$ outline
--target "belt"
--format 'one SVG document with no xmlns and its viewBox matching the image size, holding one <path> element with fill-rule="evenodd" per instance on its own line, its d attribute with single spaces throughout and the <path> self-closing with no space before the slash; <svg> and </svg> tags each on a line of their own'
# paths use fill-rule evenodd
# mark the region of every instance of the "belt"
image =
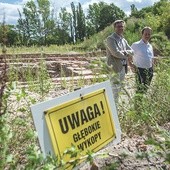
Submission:
<svg viewBox="0 0 170 170">
<path fill-rule="evenodd" d="M 125 72 L 127 75 L 128 69 L 127 64 L 123 64 L 123 65 L 125 68 Z"/>
<path fill-rule="evenodd" d="M 151 70 L 152 68 L 153 67 L 147 68 L 136 67 L 139 69 L 144 70 Z"/>
</svg>

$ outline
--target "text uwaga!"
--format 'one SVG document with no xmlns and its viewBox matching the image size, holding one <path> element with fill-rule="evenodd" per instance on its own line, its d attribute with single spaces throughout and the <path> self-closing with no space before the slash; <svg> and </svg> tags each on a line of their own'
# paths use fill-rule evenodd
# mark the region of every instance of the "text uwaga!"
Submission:
<svg viewBox="0 0 170 170">
<path fill-rule="evenodd" d="M 61 119 L 59 119 L 59 123 L 61 130 L 62 133 L 64 134 L 68 133 L 70 129 L 72 130 L 79 127 L 79 126 L 83 125 L 88 122 L 104 114 L 105 113 L 102 101 L 100 101 L 100 104 L 95 103 L 91 106 L 88 106 L 84 109 L 82 109 L 65 117 L 64 117 Z M 79 140 L 83 140 L 83 142 L 78 145 L 77 144 L 78 149 L 84 150 L 84 149 L 89 147 L 101 139 L 101 132 L 97 132 L 97 133 L 94 132 L 97 130 L 101 128 L 100 122 L 98 121 L 94 123 L 85 128 L 74 134 L 73 135 L 73 139 L 75 143 L 79 141 Z M 86 139 L 87 136 L 92 133 L 94 133 L 95 133 L 93 136 L 90 137 Z"/>
<path fill-rule="evenodd" d="M 68 133 L 70 126 L 72 130 L 92 120 L 100 116 L 105 113 L 104 109 L 103 108 L 103 104 L 101 100 L 100 103 L 102 110 L 102 114 L 101 112 L 98 105 L 96 104 L 98 103 L 94 103 L 93 106 L 87 106 L 86 109 L 82 109 L 73 113 L 72 114 L 62 118 L 63 119 L 59 119 L 59 123 L 62 133 L 64 134 Z"/>
</svg>

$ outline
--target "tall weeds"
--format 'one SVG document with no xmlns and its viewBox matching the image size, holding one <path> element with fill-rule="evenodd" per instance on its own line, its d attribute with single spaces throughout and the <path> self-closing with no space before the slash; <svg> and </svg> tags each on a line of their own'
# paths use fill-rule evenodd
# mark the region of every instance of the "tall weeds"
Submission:
<svg viewBox="0 0 170 170">
<path fill-rule="evenodd" d="M 8 154 L 8 145 L 9 141 L 12 136 L 11 137 L 11 132 L 10 127 L 7 120 L 8 119 L 7 110 L 8 106 L 7 104 L 7 100 L 9 96 L 9 95 L 8 91 L 5 91 L 7 80 L 7 68 L 6 57 L 5 55 L 1 55 L 0 62 L 1 60 L 0 71 L 0 90 L 0 169 L 3 169 L 5 165 L 9 155 Z"/>
<path fill-rule="evenodd" d="M 0 169 L 6 169 L 4 168 L 14 169 L 18 168 L 19 169 L 25 168 L 30 169 L 61 168 L 65 166 L 61 163 L 59 164 L 57 159 L 48 157 L 45 161 L 43 158 L 38 143 L 31 116 L 29 106 L 39 100 L 43 100 L 46 94 L 48 94 L 52 87 L 50 78 L 44 60 L 39 63 L 39 69 L 36 70 L 35 77 L 31 77 L 32 70 L 29 66 L 28 69 L 23 75 L 28 84 L 28 87 L 19 88 L 15 82 L 15 77 L 18 82 L 18 76 L 10 78 L 7 86 L 6 81 L 6 65 L 4 70 L 1 85 L 2 92 L 1 95 L 1 113 L 5 113 L 0 116 Z M 170 121 L 169 117 L 170 109 L 169 105 L 170 101 L 170 62 L 169 58 L 160 62 L 159 62 L 155 68 L 155 76 L 147 94 L 142 96 L 138 96 L 140 100 L 138 104 L 140 107 L 136 108 L 134 107 L 135 97 L 128 98 L 129 106 L 122 104 L 118 111 L 124 112 L 119 116 L 122 129 L 127 135 L 141 134 L 139 135 L 145 134 L 152 138 L 147 143 L 159 146 L 162 155 L 169 161 L 169 155 L 167 151 L 169 150 L 168 135 L 160 130 L 164 125 Z M 107 74 L 104 78 L 97 74 L 95 79 L 88 83 L 83 77 L 77 82 L 77 86 L 80 87 L 106 80 L 110 72 L 109 68 L 105 65 L 105 61 L 100 60 L 90 63 L 96 65 L 95 67 L 91 66 L 89 67 L 95 72 L 95 68 L 102 67 L 100 74 Z M 64 72 L 63 68 L 61 68 L 63 79 L 61 82 L 61 88 L 70 88 L 72 92 L 75 83 L 73 79 L 68 82 L 65 77 L 66 75 Z M 165 135 L 165 141 L 161 142 L 153 142 L 153 135 L 159 132 Z M 37 85 L 28 82 L 34 82 L 36 79 Z M 15 75 L 12 72 L 13 68 L 10 69 L 11 75 Z M 91 158 L 92 154 L 87 155 Z M 37 94 L 40 96 L 38 100 Z M 15 100 L 15 104 L 11 101 Z M 68 83 L 73 87 L 68 86 Z"/>
<path fill-rule="evenodd" d="M 148 91 L 145 95 L 139 94 L 134 94 L 134 96 L 130 102 L 129 100 L 129 109 L 124 113 L 123 118 L 121 123 L 122 127 L 127 134 L 151 134 L 152 131 L 155 131 L 158 126 L 162 126 L 170 121 L 170 104 L 169 106 L 170 100 L 170 59 L 168 58 L 160 61 L 154 69 L 155 71 L 153 80 L 151 86 L 150 86 Z"/>
</svg>

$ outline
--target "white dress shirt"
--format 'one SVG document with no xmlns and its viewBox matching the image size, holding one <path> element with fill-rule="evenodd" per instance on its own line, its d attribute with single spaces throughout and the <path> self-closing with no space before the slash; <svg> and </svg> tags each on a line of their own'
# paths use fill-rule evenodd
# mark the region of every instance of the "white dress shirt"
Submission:
<svg viewBox="0 0 170 170">
<path fill-rule="evenodd" d="M 133 63 L 136 67 L 145 68 L 150 68 L 152 67 L 153 57 L 154 57 L 152 45 L 149 43 L 145 44 L 143 40 L 140 40 L 140 41 L 133 43 L 132 46 L 131 46 L 134 51 L 133 62 Z"/>
</svg>

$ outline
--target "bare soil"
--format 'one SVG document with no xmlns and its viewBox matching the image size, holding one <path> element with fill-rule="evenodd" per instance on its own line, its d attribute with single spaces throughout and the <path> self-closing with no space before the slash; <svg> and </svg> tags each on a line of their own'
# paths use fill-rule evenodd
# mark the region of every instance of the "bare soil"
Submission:
<svg viewBox="0 0 170 170">
<path fill-rule="evenodd" d="M 145 142 L 146 138 L 143 136 L 134 135 L 134 136 L 130 138 L 127 136 L 123 134 L 121 142 L 115 146 L 111 144 L 105 148 L 100 151 L 101 155 L 96 157 L 94 163 L 94 165 L 86 164 L 84 165 L 79 169 L 84 170 L 91 170 L 95 169 L 104 170 L 108 169 L 113 170 L 163 170 L 169 170 L 170 166 L 165 163 L 165 159 L 160 155 L 155 155 L 156 149 L 152 146 L 146 145 Z M 105 157 L 102 156 L 102 153 L 107 155 Z"/>
<path fill-rule="evenodd" d="M 168 165 L 165 161 L 165 159 L 154 146 L 146 145 L 144 141 L 148 138 L 145 136 L 134 135 L 130 137 L 127 135 L 123 133 L 122 138 L 120 143 L 116 145 L 114 145 L 111 143 L 107 146 L 99 151 L 95 157 L 94 159 L 94 163 L 95 164 L 91 165 L 88 163 L 83 163 L 81 166 L 77 167 L 81 170 L 96 170 L 98 169 L 103 170 L 107 169 L 114 170 L 165 170 L 170 170 L 170 165 Z M 65 90 L 58 91 L 58 89 L 54 90 L 47 97 L 51 98 L 67 93 L 69 91 Z M 52 70 L 52 68 L 58 69 L 53 71 L 54 71 L 53 79 L 57 75 L 58 75 L 57 71 L 58 71 L 59 68 L 55 64 L 55 62 L 53 63 L 54 65 L 53 65 L 49 62 L 47 63 L 51 65 L 48 67 Z M 170 132 L 170 123 L 167 123 L 163 128 Z M 24 119 L 24 115 L 22 115 L 22 113 L 15 113 L 18 114 L 13 116 L 22 116 Z M 130 86 L 127 82 L 127 88 L 129 88 L 130 93 L 131 91 L 131 83 Z M 14 106 L 15 105 L 15 101 L 10 101 L 12 102 Z M 14 152 L 17 152 L 14 147 Z M 76 70 L 74 66 L 73 70 Z M 23 64 L 22 62 L 22 66 L 23 68 Z M 70 61 L 66 62 L 69 63 Z M 130 74 L 129 77 L 131 76 Z"/>
</svg>

